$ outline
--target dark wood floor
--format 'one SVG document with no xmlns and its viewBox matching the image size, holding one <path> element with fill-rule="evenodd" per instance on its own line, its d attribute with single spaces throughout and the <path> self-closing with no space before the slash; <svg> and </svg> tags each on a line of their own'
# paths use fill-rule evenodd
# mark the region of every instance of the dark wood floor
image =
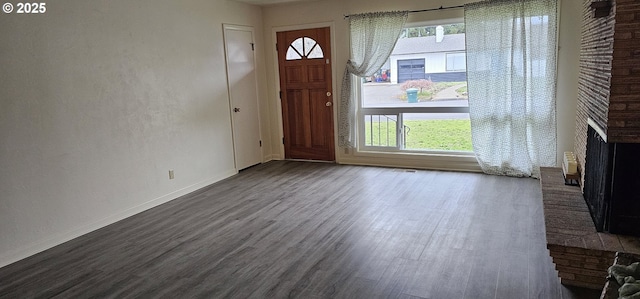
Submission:
<svg viewBox="0 0 640 299">
<path fill-rule="evenodd" d="M 510 178 L 477 174 L 427 171 L 410 172 L 385 168 L 348 166 L 314 163 L 277 161 L 253 167 L 231 178 L 0 269 L 0 298 L 168 297 L 245 298 L 578 298 L 597 298 L 597 293 L 566 288 L 560 285 L 546 249 L 540 189 L 538 180 Z"/>
</svg>

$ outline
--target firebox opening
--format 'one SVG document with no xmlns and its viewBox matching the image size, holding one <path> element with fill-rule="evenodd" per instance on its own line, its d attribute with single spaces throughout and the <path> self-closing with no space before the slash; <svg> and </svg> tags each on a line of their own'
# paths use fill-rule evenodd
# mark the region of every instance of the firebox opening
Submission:
<svg viewBox="0 0 640 299">
<path fill-rule="evenodd" d="M 587 147 L 584 171 L 584 185 L 583 194 L 597 231 L 636 236 L 640 236 L 640 144 L 632 143 L 608 143 L 598 131 L 597 126 L 589 122 L 587 133 Z"/>
</svg>

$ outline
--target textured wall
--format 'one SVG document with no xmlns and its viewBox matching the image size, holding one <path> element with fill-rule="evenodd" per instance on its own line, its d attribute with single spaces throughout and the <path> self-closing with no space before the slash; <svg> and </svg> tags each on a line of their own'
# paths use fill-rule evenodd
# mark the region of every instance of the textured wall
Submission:
<svg viewBox="0 0 640 299">
<path fill-rule="evenodd" d="M 615 20 L 615 8 L 608 17 L 594 18 L 590 5 L 592 0 L 583 0 L 582 31 L 582 37 L 580 55 L 580 64 L 576 126 L 576 141 L 575 150 L 580 166 L 584 165 L 586 152 L 587 124 L 587 119 L 591 117 L 606 133 L 607 127 L 607 115 L 609 107 L 609 91 L 611 76 L 611 64 L 613 57 L 613 44 Z"/>
<path fill-rule="evenodd" d="M 616 0 L 616 17 L 613 47 L 613 57 L 610 102 L 609 109 L 608 140 L 612 142 L 633 143 L 640 143 L 640 0 Z"/>
<path fill-rule="evenodd" d="M 0 266 L 37 252 L 234 174 L 233 153 L 221 23 L 252 25 L 261 32 L 261 8 L 224 0 L 161 1 L 157 0 L 121 0 L 99 1 L 68 0 L 47 2 L 47 12 L 40 15 L 0 14 L 0 189 Z M 168 169 L 175 170 L 175 180 L 168 179 Z"/>
</svg>

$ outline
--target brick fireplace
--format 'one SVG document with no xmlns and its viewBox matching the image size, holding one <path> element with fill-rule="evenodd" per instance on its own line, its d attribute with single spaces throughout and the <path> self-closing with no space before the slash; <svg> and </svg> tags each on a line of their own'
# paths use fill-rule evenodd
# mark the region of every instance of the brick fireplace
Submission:
<svg viewBox="0 0 640 299">
<path fill-rule="evenodd" d="M 581 46 L 575 151 L 581 170 L 582 185 L 585 197 L 598 231 L 609 231 L 640 236 L 640 227 L 632 229 L 627 226 L 637 226 L 640 222 L 636 219 L 627 219 L 620 225 L 616 225 L 615 209 L 623 208 L 640 215 L 637 204 L 632 203 L 640 199 L 627 185 L 640 185 L 640 178 L 633 179 L 637 174 L 633 167 L 622 167 L 630 165 L 640 166 L 640 154 L 633 155 L 634 144 L 640 143 L 640 1 L 634 0 L 585 0 L 583 7 L 582 42 Z M 592 6 L 601 6 L 609 2 L 611 7 L 608 15 L 596 15 Z M 587 138 L 594 136 L 593 129 L 602 135 L 598 138 Z M 619 199 L 627 202 L 621 205 L 612 203 Z M 589 144 L 588 140 L 593 143 L 600 139 L 601 145 Z M 587 147 L 591 150 L 591 157 L 587 157 Z M 619 155 L 632 151 L 624 158 Z M 615 197 L 613 191 L 618 191 Z M 610 219 L 614 224 L 610 226 Z M 631 215 L 622 215 L 627 218 Z"/>
<path fill-rule="evenodd" d="M 562 284 L 594 289 L 602 289 L 605 283 L 608 267 L 612 265 L 617 252 L 640 254 L 640 238 L 612 234 L 597 231 L 593 223 L 587 206 L 579 187 L 565 185 L 561 168 L 541 168 L 541 178 L 547 247 L 554 263 Z"/>
<path fill-rule="evenodd" d="M 586 158 L 588 119 L 592 119 L 594 123 L 602 129 L 609 143 L 640 143 L 640 2 L 636 0 L 612 0 L 609 16 L 595 18 L 591 6 L 592 0 L 583 0 L 582 40 L 580 58 L 579 89 L 578 97 L 575 150 L 579 165 L 584 166 Z"/>
<path fill-rule="evenodd" d="M 640 238 L 627 235 L 636 233 L 640 236 L 640 226 L 634 216 L 640 216 L 640 152 L 640 0 L 583 0 L 583 12 L 575 148 L 581 176 L 581 187 L 567 186 L 560 182 L 562 175 L 561 169 L 551 168 L 541 169 L 541 176 L 547 243 L 547 247 L 563 284 L 599 289 L 604 285 L 607 268 L 612 264 L 616 252 L 640 253 Z M 626 202 L 623 206 L 609 202 L 591 203 L 584 197 L 603 195 L 611 197 L 617 188 L 623 188 L 617 191 Z M 611 210 L 621 210 L 624 223 L 611 230 Z M 600 138 L 596 147 L 591 140 L 589 145 L 598 148 L 595 155 L 592 148 L 587 157 L 588 136 Z M 627 231 L 626 227 L 631 227 L 637 231 Z"/>
</svg>

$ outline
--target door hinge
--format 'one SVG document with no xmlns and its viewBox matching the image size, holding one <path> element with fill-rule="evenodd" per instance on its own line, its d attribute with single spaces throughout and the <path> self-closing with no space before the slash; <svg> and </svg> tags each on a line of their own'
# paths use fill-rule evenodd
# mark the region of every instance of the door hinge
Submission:
<svg viewBox="0 0 640 299">
<path fill-rule="evenodd" d="M 263 141 L 259 140 L 259 146 L 262 147 L 262 142 Z"/>
<path fill-rule="evenodd" d="M 285 139 L 283 136 L 282 141 L 282 143 L 285 144 Z"/>
<path fill-rule="evenodd" d="M 252 51 L 255 51 L 254 44 L 255 43 L 250 43 L 251 45 Z"/>
<path fill-rule="evenodd" d="M 279 98 L 282 99 L 282 91 L 279 91 Z"/>
<path fill-rule="evenodd" d="M 275 46 L 276 48 L 276 52 L 278 52 L 278 45 L 276 42 Z"/>
</svg>

